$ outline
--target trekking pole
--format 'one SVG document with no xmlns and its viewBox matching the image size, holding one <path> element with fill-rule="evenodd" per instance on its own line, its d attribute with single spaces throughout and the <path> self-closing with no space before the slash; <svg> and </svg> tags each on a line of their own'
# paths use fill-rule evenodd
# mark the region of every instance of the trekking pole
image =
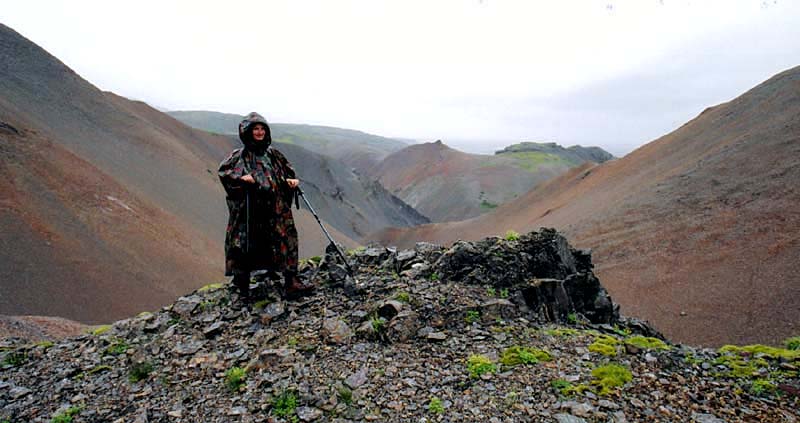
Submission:
<svg viewBox="0 0 800 423">
<path fill-rule="evenodd" d="M 349 275 L 355 280 L 354 274 L 345 256 L 324 226 L 319 217 L 307 199 L 299 185 L 296 189 L 311 213 L 315 218 L 324 233 L 330 242 L 334 247 L 336 251 L 340 257 L 343 261 Z"/>
</svg>

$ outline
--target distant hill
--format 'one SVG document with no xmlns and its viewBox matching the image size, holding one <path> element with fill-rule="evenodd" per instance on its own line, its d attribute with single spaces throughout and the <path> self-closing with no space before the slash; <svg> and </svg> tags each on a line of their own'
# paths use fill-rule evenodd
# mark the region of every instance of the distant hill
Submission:
<svg viewBox="0 0 800 423">
<path fill-rule="evenodd" d="M 556 155 L 576 165 L 578 165 L 588 161 L 598 163 L 602 163 L 609 160 L 614 159 L 614 156 L 603 149 L 599 147 L 585 147 L 576 145 L 565 148 L 553 142 L 547 143 L 523 142 L 522 143 L 514 144 L 496 152 L 497 155 L 519 155 L 524 157 L 524 153 L 536 153 Z"/>
<path fill-rule="evenodd" d="M 603 150 L 596 148 L 571 147 L 566 149 L 555 144 L 539 144 L 529 143 L 517 144 L 493 155 L 468 154 L 454 149 L 441 142 L 412 145 L 390 155 L 370 171 L 371 175 L 380 181 L 390 191 L 435 222 L 455 221 L 473 217 L 492 210 L 501 204 L 511 200 L 540 183 L 561 174 L 570 168 L 586 161 L 582 156 L 602 156 Z"/>
<path fill-rule="evenodd" d="M 97 89 L 51 55 L 7 27 L 0 24 L 0 172 L 0 280 L 0 314 L 60 316 L 86 323 L 104 322 L 159 307 L 181 293 L 222 279 L 223 263 L 222 243 L 227 217 L 224 194 L 216 174 L 218 163 L 240 142 L 229 135 L 217 135 L 189 127 L 147 105 Z M 356 176 L 351 170 L 294 146 L 286 146 L 287 155 L 296 160 L 310 199 L 319 205 L 321 218 L 332 218 L 328 228 L 337 240 L 350 248 L 358 244 L 339 229 L 354 236 L 388 225 L 412 224 L 422 218 L 401 202 Z M 319 255 L 328 243 L 313 217 L 305 210 L 294 213 L 300 231 L 300 256 Z"/>
<path fill-rule="evenodd" d="M 285 143 L 295 144 L 307 149 L 339 160 L 363 174 L 368 169 L 376 164 L 389 154 L 408 146 L 405 142 L 399 140 L 377 136 L 354 130 L 323 126 L 295 124 L 270 123 L 273 140 Z M 237 135 L 237 128 L 242 116 L 232 114 L 207 111 L 173 111 L 167 113 L 191 127 L 221 134 L 230 134 Z"/>
<path fill-rule="evenodd" d="M 380 241 L 405 246 L 420 240 L 448 243 L 457 239 L 476 239 L 491 234 L 500 235 L 510 229 L 522 232 L 545 225 L 565 231 L 578 247 L 593 248 L 597 272 L 626 314 L 645 317 L 676 341 L 710 345 L 729 343 L 775 342 L 800 333 L 800 126 L 800 66 L 777 75 L 730 102 L 711 107 L 683 126 L 621 158 L 600 165 L 586 164 L 540 186 L 488 214 L 466 222 L 426 225 L 408 230 L 388 230 L 374 237 Z"/>
</svg>

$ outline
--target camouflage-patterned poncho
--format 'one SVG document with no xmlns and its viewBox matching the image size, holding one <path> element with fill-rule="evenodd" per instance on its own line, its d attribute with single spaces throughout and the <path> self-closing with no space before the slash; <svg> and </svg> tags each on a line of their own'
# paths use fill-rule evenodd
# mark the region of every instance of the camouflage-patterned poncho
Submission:
<svg viewBox="0 0 800 423">
<path fill-rule="evenodd" d="M 220 165 L 218 174 L 227 194 L 226 200 L 229 211 L 229 220 L 225 239 L 226 275 L 257 270 L 267 270 L 296 272 L 298 260 L 298 238 L 291 209 L 294 192 L 286 183 L 286 178 L 296 178 L 295 172 L 283 154 L 269 146 L 271 140 L 268 124 L 260 115 L 251 112 L 240 125 L 240 136 L 246 148 L 234 150 Z M 256 142 L 252 138 L 252 128 L 256 122 L 266 126 L 267 136 L 263 141 Z M 252 175 L 257 183 L 241 182 L 241 177 L 248 174 Z"/>
</svg>

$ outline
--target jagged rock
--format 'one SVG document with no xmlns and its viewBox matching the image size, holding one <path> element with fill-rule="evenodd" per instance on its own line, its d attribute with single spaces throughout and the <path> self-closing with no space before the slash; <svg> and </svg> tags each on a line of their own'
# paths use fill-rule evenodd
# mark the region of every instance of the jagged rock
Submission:
<svg viewBox="0 0 800 423">
<path fill-rule="evenodd" d="M 224 322 L 218 321 L 208 326 L 203 329 L 203 333 L 206 338 L 212 338 L 221 333 L 224 326 Z"/>
<path fill-rule="evenodd" d="M 589 390 L 566 402 L 552 383 L 558 380 L 594 387 L 592 369 L 609 361 L 588 349 L 600 332 L 624 345 L 623 331 L 649 336 L 658 332 L 644 322 L 619 317 L 592 272 L 590 253 L 571 249 L 554 233 L 543 231 L 508 241 L 497 238 L 457 244 L 456 250 L 425 243 L 410 252 L 387 250 L 386 259 L 351 260 L 358 287 L 337 279 L 343 270 L 341 260 L 332 258 L 325 264 L 304 264 L 300 274 L 319 288 L 309 298 L 285 302 L 257 312 L 228 302 L 233 295 L 227 290 L 198 291 L 161 310 L 115 323 L 109 332 L 86 334 L 48 346 L 28 344 L 21 340 L 0 340 L 0 362 L 4 363 L 0 385 L 0 421 L 46 422 L 53 413 L 74 406 L 83 406 L 73 421 L 134 422 L 190 421 L 227 422 L 276 422 L 287 420 L 347 423 L 359 421 L 480 421 L 504 423 L 514 421 L 688 421 L 730 416 L 749 421 L 790 421 L 797 418 L 797 360 L 756 357 L 770 366 L 758 370 L 759 377 L 783 374 L 775 394 L 758 396 L 748 391 L 748 381 L 722 376 L 731 369 L 719 363 L 720 351 L 672 345 L 670 352 L 641 349 L 635 354 L 619 346 L 614 362 L 631 370 L 634 380 L 607 396 Z M 469 357 L 482 356 L 496 366 L 511 346 L 541 349 L 551 354 L 551 361 L 516 366 L 504 365 L 476 377 L 470 373 Z M 274 414 L 274 406 L 284 394 L 296 401 L 296 414 L 282 420 Z M 440 399 L 445 412 L 441 416 L 428 411 L 433 399 Z M 565 330 L 557 324 L 569 312 L 577 323 Z M 352 344 L 350 327 L 358 327 L 358 343 Z M 401 292 L 411 301 L 391 303 Z M 458 255 L 462 269 L 450 268 Z"/>
<path fill-rule="evenodd" d="M 322 338 L 331 343 L 338 344 L 344 344 L 348 342 L 353 335 L 353 333 L 349 326 L 343 321 L 337 318 L 331 318 L 324 320 L 320 334 L 321 334 Z"/>
<path fill-rule="evenodd" d="M 692 413 L 692 420 L 698 423 L 725 423 L 725 420 L 718 418 L 712 414 L 700 413 Z"/>
<path fill-rule="evenodd" d="M 559 413 L 561 414 L 556 414 L 553 416 L 556 420 L 559 423 L 586 423 L 586 420 L 580 417 L 577 417 L 569 414 Z"/>
</svg>

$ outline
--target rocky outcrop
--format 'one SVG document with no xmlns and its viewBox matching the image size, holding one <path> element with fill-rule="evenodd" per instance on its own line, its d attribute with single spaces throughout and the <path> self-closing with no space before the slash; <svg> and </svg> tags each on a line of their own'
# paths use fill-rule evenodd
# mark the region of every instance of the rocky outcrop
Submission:
<svg viewBox="0 0 800 423">
<path fill-rule="evenodd" d="M 374 245 L 347 254 L 352 276 L 334 254 L 302 264 L 301 274 L 319 287 L 315 295 L 299 301 L 282 301 L 274 294 L 269 273 L 256 277 L 254 290 L 266 299 L 246 308 L 223 285 L 206 287 L 178 299 L 174 304 L 55 344 L 28 344 L 18 340 L 0 342 L 0 421 L 150 422 L 173 421 L 210 422 L 511 421 L 739 421 L 776 421 L 796 419 L 799 354 L 784 350 L 705 350 L 664 343 L 646 323 L 618 316 L 615 307 L 592 274 L 589 253 L 575 250 L 555 231 L 544 230 L 509 240 L 492 238 L 475 243 L 460 242 L 448 248 L 422 242 L 406 252 Z M 554 324 L 562 315 L 547 310 L 568 310 L 567 324 Z"/>
</svg>

